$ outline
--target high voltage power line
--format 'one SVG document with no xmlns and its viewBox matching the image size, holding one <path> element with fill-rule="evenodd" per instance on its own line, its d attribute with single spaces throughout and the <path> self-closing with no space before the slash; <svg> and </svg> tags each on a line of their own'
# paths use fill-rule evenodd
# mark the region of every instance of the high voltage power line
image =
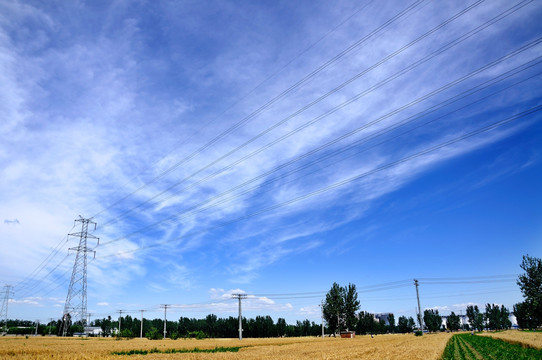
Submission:
<svg viewBox="0 0 542 360">
<path fill-rule="evenodd" d="M 42 261 L 34 271 L 19 283 L 20 287 L 27 291 L 24 293 L 31 293 L 34 289 L 35 291 L 35 284 L 31 284 L 32 278 L 34 277 L 42 271 L 51 263 L 54 258 L 59 252 L 60 246 L 62 245 L 63 241 L 60 242 L 58 246 L 54 248 L 52 253 Z M 279 204 L 273 206 L 260 211 L 255 212 L 250 214 L 250 216 L 251 217 L 256 216 L 266 211 L 271 211 L 295 202 L 300 201 L 306 198 L 319 195 L 323 192 L 328 191 L 333 189 L 333 187 L 327 187 L 323 188 L 300 197 L 293 199 L 290 200 L 286 202 Z M 509 15 L 515 11 L 531 2 L 532 1 L 524 1 L 512 7 L 498 16 L 487 22 L 484 24 L 490 24 L 486 26 L 486 27 L 503 18 Z M 486 130 L 475 130 L 474 132 L 468 133 L 471 134 L 468 136 L 473 136 L 478 134 L 477 131 L 487 131 L 493 129 L 492 125 L 493 126 L 499 126 L 504 125 L 509 122 L 514 120 L 516 119 L 509 118 L 510 120 L 505 121 L 506 119 L 496 123 L 494 123 L 487 128 L 480 128 Z M 52 268 L 53 269 L 48 268 L 49 272 L 44 276 L 40 279 L 44 279 L 55 272 L 59 266 L 63 265 L 62 264 L 66 259 L 65 257 L 59 264 Z M 528 116 L 540 110 L 539 107 L 535 106 L 536 107 L 532 107 L 524 114 L 526 115 L 520 115 L 523 113 L 519 113 L 518 116 Z M 221 227 L 234 222 L 241 221 L 250 217 L 245 216 L 245 217 L 238 218 L 228 222 L 224 223 L 226 225 L 219 224 L 218 227 Z M 154 246 L 157 246 L 164 243 L 165 242 L 159 242 L 158 245 L 152 245 L 145 247 L 141 247 L 138 249 L 135 250 L 137 251 L 146 248 Z M 132 235 L 134 233 L 130 233 L 130 234 L 120 238 L 118 238 L 108 242 L 108 243 L 112 243 L 113 242 Z M 127 213 L 123 213 L 125 214 L 121 214 L 118 218 L 111 219 L 108 223 L 112 223 L 116 221 L 121 217 Z M 440 283 L 437 281 L 444 281 L 442 280 L 426 280 L 430 282 L 428 283 L 434 283 L 436 284 Z M 116 204 L 111 205 L 107 208 L 103 209 L 100 213 L 102 213 L 108 209 L 114 206 L 119 203 L 114 203 Z M 169 172 L 162 174 L 164 175 L 159 175 L 160 177 L 164 176 L 174 170 L 171 168 L 165 171 L 169 171 Z M 159 178 L 154 178 L 150 183 L 146 183 L 143 187 L 147 186 L 157 180 Z M 470 6 L 471 8 L 478 5 L 478 4 L 482 2 L 483 1 L 478 1 Z M 374 171 L 378 171 L 385 170 L 387 167 L 383 168 L 379 168 L 376 170 L 372 170 Z M 157 196 L 159 196 L 167 191 L 172 190 L 169 187 L 166 191 L 162 192 Z M 133 194 L 143 188 L 141 188 L 128 195 L 129 196 L 133 195 Z M 203 229 L 203 231 L 216 228 L 217 227 L 209 227 L 211 228 Z M 417 6 L 422 2 L 420 1 L 413 3 Z M 212 163 L 214 164 L 216 163 L 225 157 L 221 157 L 220 159 Z M 393 81 L 397 78 L 392 78 L 391 76 L 389 81 Z M 430 151 L 439 150 L 437 149 L 439 148 L 431 148 L 434 150 L 427 150 Z M 151 226 L 155 226 L 155 225 L 163 222 L 162 220 L 161 222 L 150 225 Z M 495 279 L 491 281 L 493 281 L 498 282 L 502 280 Z M 298 295 L 301 296 L 312 296 L 308 294 L 304 294 L 306 295 Z M 405 158 L 399 161 L 407 161 L 412 159 L 405 160 Z M 388 166 L 394 166 L 397 164 L 395 163 L 391 163 L 393 164 Z M 174 219 L 167 219 L 163 221 L 170 221 Z M 126 198 L 122 198 L 119 202 L 122 201 L 128 197 L 124 197 Z M 482 281 L 480 280 L 469 280 L 474 282 L 477 281 Z M 482 31 L 485 27 L 484 27 L 477 31 Z M 231 131 L 233 131 L 240 127 L 236 127 Z M 231 189 L 235 189 L 234 191 L 238 189 L 237 186 L 236 187 Z M 501 125 L 495 125 L 500 123 L 504 121 Z M 420 154 L 419 156 L 423 155 L 423 150 Z M 176 238 L 178 239 L 171 240 L 174 241 L 178 240 L 181 238 Z M 419 279 L 420 280 L 422 284 L 423 283 L 423 279 Z M 458 140 L 456 141 L 461 141 L 462 139 L 457 138 Z M 464 35 L 465 36 L 472 32 L 469 32 Z M 284 93 L 285 95 L 280 95 L 281 97 L 286 95 L 287 93 Z M 263 111 L 264 107 L 262 107 L 260 111 Z M 276 100 L 270 100 L 273 101 L 278 101 L 278 97 Z M 232 190 L 228 190 L 227 193 L 231 192 Z M 288 162 L 288 166 L 292 163 Z M 470 35 L 467 38 L 473 35 L 474 33 Z M 536 62 L 535 65 L 536 65 L 540 62 Z M 226 201 L 229 201 L 233 198 L 231 198 Z M 146 229 L 150 227 L 149 226 L 144 228 Z M 298 84 L 300 85 L 303 83 L 301 82 Z M 270 104 L 266 106 L 269 106 L 273 103 L 270 103 Z M 186 179 L 186 178 L 182 180 L 183 181 L 187 180 Z M 218 196 L 222 196 L 223 192 L 221 195 L 216 195 Z M 479 27 L 475 29 L 479 29 L 481 27 Z M 540 74 L 536 74 L 537 77 Z M 208 146 L 210 146 L 214 143 L 212 143 Z M 176 218 L 179 215 L 175 215 Z M 254 113 L 257 114 L 253 116 L 255 116 L 259 113 Z M 503 16 L 501 17 L 499 19 L 499 16 Z M 374 34 L 370 36 L 375 36 Z M 185 161 L 184 159 L 180 161 Z M 199 180 L 202 181 L 206 181 L 204 180 Z M 295 116 L 297 115 L 293 115 L 291 116 Z M 373 173 L 375 172 L 371 172 L 369 173 Z M 366 176 L 368 175 L 364 175 L 362 176 Z M 193 186 L 195 185 L 191 185 L 189 186 Z M 538 43 L 537 41 L 536 46 Z M 358 45 L 355 46 L 359 46 L 359 43 Z M 527 63 L 523 64 L 526 65 Z M 309 105 L 306 106 L 310 106 L 310 103 Z M 227 134 L 223 135 L 226 136 Z M 415 153 L 413 156 L 416 155 Z M 197 184 L 200 183 L 199 181 Z M 154 199 L 153 197 L 151 200 Z M 160 200 L 163 201 L 164 199 Z M 502 15 L 505 14 L 507 15 Z M 325 65 L 328 66 L 330 65 Z M 292 90 L 287 90 L 290 91 Z M 241 126 L 243 125 L 238 125 Z M 356 180 L 351 180 L 354 181 Z M 342 185 L 337 185 L 340 186 Z M 187 189 L 182 189 L 185 190 Z M 116 254 L 111 254 L 114 255 Z M 457 280 L 460 281 L 462 280 Z M 449 283 L 451 282 L 446 282 Z M 389 285 L 392 286 L 394 285 Z"/>
<path fill-rule="evenodd" d="M 251 310 L 276 306 L 275 302 L 271 304 L 262 303 L 254 304 L 253 301 L 270 300 L 290 300 L 303 299 L 324 298 L 327 292 L 324 289 L 319 291 L 305 292 L 275 293 L 262 293 L 264 294 L 246 292 L 242 293 L 244 300 L 252 302 L 250 306 Z M 509 282 L 511 277 L 518 276 L 514 274 L 506 274 L 504 275 L 498 275 L 467 277 L 441 278 L 421 278 L 425 280 L 418 282 L 422 286 L 429 286 L 438 284 L 428 281 L 432 279 L 436 279 L 440 280 L 442 284 L 467 284 L 477 279 L 478 283 L 492 284 L 497 280 L 503 282 Z M 230 304 L 229 312 L 234 310 L 232 300 L 223 298 L 204 302 L 185 304 L 167 304 L 169 312 L 189 311 L 193 312 L 199 309 L 204 309 L 211 310 L 226 304 Z M 371 293 L 408 287 L 412 287 L 412 280 L 406 279 L 397 281 L 358 287 L 356 289 L 358 294 L 362 294 Z M 498 291 L 492 291 L 496 289 L 487 289 L 487 291 L 471 291 L 459 293 L 447 294 L 438 293 L 438 295 L 429 294 L 422 299 L 444 298 L 442 297 L 459 296 L 482 295 L 503 292 L 503 288 L 499 288 Z M 414 295 L 407 297 L 368 298 L 363 296 L 359 298 L 362 303 L 375 301 L 400 300 L 414 300 Z M 164 305 L 153 305 L 145 309 L 146 312 L 159 312 Z M 141 309 L 120 310 L 124 314 L 135 313 L 139 313 Z M 109 315 L 110 311 L 94 315 Z M 238 299 L 235 295 L 234 299 Z"/>
<path fill-rule="evenodd" d="M 484 0 L 480 0 L 474 4 L 462 10 L 448 19 L 404 46 L 362 71 L 328 92 L 302 107 L 285 118 L 274 124 L 258 134 L 189 175 L 135 207 L 124 212 L 116 218 L 122 217 L 137 209 L 208 169 L 222 160 L 239 151 L 280 126 L 342 89 L 401 53 L 471 10 L 476 6 L 480 4 Z M 415 62 L 409 66 L 389 77 L 329 111 L 291 133 L 293 134 L 298 132 L 333 113 L 354 102 L 412 70 L 445 51 L 460 43 L 473 35 L 521 8 L 518 6 L 511 8 L 477 28 L 467 33 L 434 52 Z M 276 140 L 272 144 L 262 148 L 242 158 L 234 163 L 236 165 L 250 157 L 257 154 L 278 142 L 284 140 L 287 136 L 283 136 Z M 205 177 L 205 180 L 215 177 L 224 172 L 219 170 Z M 115 222 L 115 218 L 102 224 L 105 226 Z"/>
<path fill-rule="evenodd" d="M 298 132 L 345 106 L 365 95 L 376 88 L 382 86 L 390 81 L 420 65 L 431 58 L 447 50 L 468 38 L 512 13 L 528 3 L 529 2 L 523 2 L 501 13 L 483 24 L 459 37 L 455 40 L 440 48 L 429 55 L 419 60 L 395 74 L 346 102 L 336 107 L 310 122 L 279 138 L 267 145 L 245 156 L 224 168 L 216 171 L 202 179 L 180 190 L 185 190 L 213 177 L 217 176 L 230 168 L 259 153 L 294 133 Z M 181 183 L 195 175 L 192 174 L 179 182 L 142 203 L 120 215 L 117 219 L 127 214 L 137 208 L 147 203 Z M 540 43 L 540 38 L 534 41 L 517 50 L 519 52 L 523 51 Z M 505 60 L 510 56 L 516 55 L 513 53 L 487 65 L 488 67 Z M 212 162 L 211 164 L 215 164 L 221 159 L 232 153 L 233 149 L 227 154 Z M 476 74 L 476 71 L 469 76 L 456 81 L 459 82 Z M 210 168 L 210 164 L 203 168 Z M 197 174 L 203 170 L 201 169 L 196 172 Z M 482 67 L 479 71 L 486 69 Z M 455 85 L 452 82 L 449 86 Z M 110 220 L 109 223 L 113 222 L 115 220 Z M 439 91 L 445 90 L 445 87 Z M 233 150 L 238 150 L 239 147 Z"/>
<path fill-rule="evenodd" d="M 289 94 L 294 90 L 298 88 L 312 78 L 369 40 L 425 1 L 426 0 L 417 0 L 377 28 L 369 33 L 326 62 L 294 84 L 273 98 L 244 118 L 236 123 L 231 127 L 224 131 L 201 147 L 152 179 L 151 180 L 98 213 L 94 217 L 102 213 L 106 210 L 118 204 L 141 190 L 150 184 L 156 181 L 177 168 L 205 150 L 232 132 L 243 126 L 256 116 L 275 103 Z M 102 225 L 105 226 L 107 222 Z"/>
<path fill-rule="evenodd" d="M 263 214 L 324 193 L 384 170 L 388 169 L 453 144 L 468 138 L 507 124 L 515 120 L 534 114 L 542 109 L 542 103 L 509 117 L 444 142 L 430 147 L 398 160 L 378 167 L 374 169 L 351 177 L 297 197 L 281 203 L 257 210 L 248 214 L 198 231 L 169 240 L 160 241 L 150 245 L 142 246 L 136 249 L 128 251 L 124 251 L 104 256 L 105 257 L 117 256 L 163 245 L 174 241 L 178 241 L 189 236 L 193 236 L 197 234 L 203 233 L 258 216 Z"/>
<path fill-rule="evenodd" d="M 48 265 L 52 260 L 61 250 L 66 250 L 62 248 L 68 240 L 68 235 L 64 235 L 60 241 L 52 250 L 49 254 L 48 253 L 35 269 L 24 278 L 14 285 L 19 289 L 23 289 L 28 286 L 33 279 L 32 278 L 36 275 Z M 75 222 L 71 229 L 69 229 L 66 233 L 70 232 L 75 226 Z M 61 265 L 59 263 L 55 268 Z M 60 262 L 62 262 L 66 259 L 64 259 Z"/>
<path fill-rule="evenodd" d="M 230 110 L 254 93 L 266 83 L 283 71 L 296 60 L 304 55 L 321 42 L 332 33 L 334 32 L 375 1 L 373 0 L 369 0 L 347 17 L 317 40 L 291 59 L 279 69 L 268 76 L 245 94 L 239 98 L 213 118 L 200 127 L 192 136 L 199 134 L 204 129 L 223 116 Z M 102 209 L 94 215 L 94 217 L 98 216 L 141 190 L 147 186 L 161 178 L 180 166 L 176 164 L 148 182 L 140 188 L 116 201 L 107 207 Z M 174 148 L 161 157 L 160 159 L 153 164 L 156 165 L 170 154 L 178 148 Z M 129 181 L 119 188 L 119 190 L 127 186 Z M 184 143 L 185 138 L 183 141 L 179 141 L 180 144 Z"/>
<path fill-rule="evenodd" d="M 106 245 L 150 229 L 167 221 L 177 220 L 222 204 L 277 180 L 311 166 L 320 161 L 328 159 L 332 156 L 350 150 L 359 145 L 414 121 L 449 105 L 499 82 L 503 81 L 516 74 L 540 63 L 542 56 L 499 75 L 481 84 L 467 90 L 427 109 L 399 121 L 369 136 L 357 141 L 341 149 L 336 150 L 332 153 L 327 154 L 320 159 L 314 160 L 309 163 L 280 175 L 278 178 L 269 179 L 263 184 L 259 184 L 240 193 L 233 195 L 228 198 L 212 203 L 206 207 L 201 207 L 221 197 L 269 175 L 332 145 L 394 115 L 413 105 L 480 73 L 480 72 L 498 64 L 521 52 L 525 51 L 542 42 L 542 37 L 495 61 L 494 61 L 463 77 L 445 85 L 411 102 L 388 113 L 330 141 L 277 167 L 243 183 L 225 191 L 189 208 L 178 214 L 171 215 L 167 218 L 125 235 L 103 243 L 102 247 Z M 518 84 L 540 75 L 539 72 L 514 84 L 461 107 L 422 124 L 408 131 L 412 131 L 417 128 L 428 124 L 488 98 Z M 385 140 L 390 141 L 397 137 Z M 373 146 L 383 144 L 379 143 Z"/>
<path fill-rule="evenodd" d="M 391 25 L 418 7 L 425 0 L 419 0 L 414 2 L 378 27 L 364 36 L 335 56 L 307 75 L 301 80 L 286 90 L 281 93 L 243 120 L 247 121 L 254 116 L 295 89 L 299 87 L 316 75 L 353 51 L 358 49 L 363 44 L 385 30 Z M 238 101 L 239 102 L 262 85 L 264 83 L 281 71 L 296 59 L 304 54 L 330 34 L 345 23 L 371 3 L 373 1 L 369 1 L 366 5 L 361 6 L 349 16 L 318 40 L 291 60 L 278 71 L 267 78 L 247 94 Z M 162 177 L 176 168 L 186 161 L 186 158 L 163 173 L 144 185 L 139 189 L 99 212 L 96 216 L 132 195 Z M 49 257 L 54 257 L 58 252 L 63 242 L 62 240 L 55 248 L 32 273 L 27 276 L 30 280 L 34 273 L 40 271 L 48 265 L 51 260 Z M 203 148 L 188 156 L 192 157 L 204 150 Z M 216 137 L 208 146 L 217 141 Z M 219 116 L 223 115 L 229 108 L 222 112 Z M 227 133 L 218 136 L 223 138 Z M 229 129 L 228 133 L 235 129 Z M 101 226 L 107 226 L 106 222 Z M 62 264 L 58 264 L 55 269 Z M 62 262 L 67 260 L 63 258 Z M 21 286 L 21 283 L 16 286 Z"/>
</svg>

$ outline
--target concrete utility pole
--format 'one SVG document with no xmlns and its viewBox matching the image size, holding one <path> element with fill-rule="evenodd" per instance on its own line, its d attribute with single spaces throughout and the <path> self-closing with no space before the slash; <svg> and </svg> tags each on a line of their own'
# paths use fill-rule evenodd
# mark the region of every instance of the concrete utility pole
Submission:
<svg viewBox="0 0 542 360">
<path fill-rule="evenodd" d="M 419 297 L 419 292 L 418 288 L 419 284 L 418 280 L 414 279 L 414 284 L 416 288 L 417 301 L 418 305 L 418 320 L 422 334 L 423 336 L 423 324 L 421 310 L 420 302 Z"/>
<path fill-rule="evenodd" d="M 80 238 L 78 247 L 69 248 L 69 250 L 76 250 L 77 252 L 74 264 L 70 283 L 63 313 L 63 326 L 62 335 L 65 336 L 69 328 L 68 318 L 74 322 L 79 321 L 83 327 L 85 326 L 87 309 L 87 252 L 93 252 L 95 257 L 95 251 L 87 247 L 87 239 L 95 239 L 99 245 L 99 238 L 87 233 L 89 224 L 93 224 L 96 230 L 96 223 L 89 219 L 81 218 L 74 221 L 81 222 L 81 231 L 77 233 L 73 233 L 68 235 Z"/>
<path fill-rule="evenodd" d="M 8 313 L 8 306 L 11 294 L 12 294 L 12 290 L 10 289 L 14 286 L 9 285 L 5 285 L 4 288 L 3 292 L 4 296 L 0 313 L 0 319 L 4 319 L 4 330 L 7 334 L 8 325 L 7 327 Z"/>
<path fill-rule="evenodd" d="M 164 308 L 164 328 L 163 332 L 164 334 L 164 339 L 166 339 L 167 329 L 166 331 L 167 321 L 167 308 L 171 305 L 167 304 L 164 304 L 160 306 Z"/>
<path fill-rule="evenodd" d="M 87 327 L 86 336 L 88 337 L 90 332 L 91 331 L 87 328 L 90 327 L 90 318 L 92 314 L 91 313 L 87 313 Z"/>
<path fill-rule="evenodd" d="M 242 324 L 242 310 L 241 299 L 246 299 L 248 295 L 244 294 L 231 294 L 232 298 L 237 299 L 238 299 L 239 305 L 239 340 L 242 340 L 242 331 L 243 333 Z"/>
<path fill-rule="evenodd" d="M 121 334 L 121 326 L 122 314 L 122 310 L 117 311 L 119 312 L 119 325 L 118 336 L 122 335 Z"/>
<path fill-rule="evenodd" d="M 146 310 L 140 310 L 141 312 L 141 321 L 140 334 L 140 338 L 144 337 L 143 336 L 143 312 Z"/>
</svg>

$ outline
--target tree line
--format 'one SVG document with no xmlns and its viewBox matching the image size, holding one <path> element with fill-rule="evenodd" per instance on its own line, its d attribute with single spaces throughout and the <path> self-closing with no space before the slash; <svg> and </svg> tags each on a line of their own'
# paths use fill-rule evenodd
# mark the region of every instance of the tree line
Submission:
<svg viewBox="0 0 542 360">
<path fill-rule="evenodd" d="M 205 319 L 182 317 L 177 321 L 166 321 L 166 337 L 175 339 L 184 337 L 207 338 L 237 338 L 239 324 L 238 317 L 221 318 L 213 314 L 208 314 Z M 290 337 L 303 336 L 316 336 L 321 333 L 321 325 L 309 320 L 298 321 L 294 324 L 287 324 L 285 318 L 278 318 L 276 323 L 270 315 L 253 318 L 242 318 L 243 337 L 275 337 L 286 336 Z M 93 325 L 101 327 L 104 336 L 117 335 L 124 337 L 139 337 L 141 330 L 141 320 L 128 315 L 120 319 L 121 332 L 118 334 L 119 321 L 109 318 L 93 320 Z M 152 339 L 163 338 L 164 319 L 143 319 L 143 333 L 145 337 Z"/>
<path fill-rule="evenodd" d="M 209 314 L 205 319 L 182 317 L 177 321 L 166 321 L 166 337 L 174 339 L 190 337 L 197 338 L 237 338 L 239 324 L 238 317 L 220 318 L 213 314 Z M 278 337 L 285 336 L 290 337 L 313 336 L 321 335 L 321 325 L 309 320 L 298 321 L 294 324 L 288 324 L 284 318 L 278 318 L 277 323 L 269 316 L 256 316 L 256 318 L 242 318 L 243 337 Z M 96 319 L 90 322 L 90 326 L 101 328 L 101 336 L 139 337 L 141 332 L 141 319 L 127 315 L 113 320 L 111 316 L 100 319 Z M 49 334 L 61 336 L 62 326 L 62 319 L 39 325 L 36 333 L 36 323 L 24 320 L 7 320 L 8 334 L 28 335 L 33 334 L 47 335 Z M 164 320 L 157 318 L 152 320 L 143 318 L 143 335 L 150 339 L 163 339 Z M 84 327 L 78 323 L 69 325 L 66 336 L 72 336 L 79 333 L 84 333 Z"/>
<path fill-rule="evenodd" d="M 365 311 L 357 312 L 361 309 L 355 284 L 351 283 L 343 287 L 335 282 L 327 293 L 323 306 L 323 315 L 330 332 L 335 336 L 342 331 L 356 331 L 357 334 L 401 333 L 408 333 L 413 331 L 415 324 L 413 317 L 408 318 L 404 316 L 399 317 L 397 327 L 395 323 L 395 317 L 393 313 L 381 314 L 376 315 Z"/>
<path fill-rule="evenodd" d="M 365 311 L 357 312 L 361 309 L 355 285 L 351 283 L 344 287 L 335 282 L 327 293 L 323 307 L 324 318 L 329 329 L 334 335 L 343 331 L 355 331 L 360 334 L 386 332 L 410 332 L 416 327 L 413 318 L 400 317 L 396 327 L 394 314 L 384 314 L 388 321 L 384 321 L 382 316 L 378 317 Z M 443 324 L 442 316 L 435 309 L 425 309 L 423 316 L 424 328 L 431 332 L 443 330 L 456 331 L 460 329 L 481 331 L 485 329 L 496 330 L 509 329 L 512 325 L 509 319 L 511 313 L 507 307 L 491 304 L 486 304 L 484 313 L 476 305 L 467 307 L 466 312 L 469 324 L 461 324 L 460 316 L 453 312 L 445 319 L 447 323 Z M 517 283 L 524 296 L 524 301 L 514 305 L 513 311 L 519 327 L 525 329 L 532 329 L 542 325 L 542 259 L 524 255 L 520 267 L 526 272 L 518 277 Z"/>
<path fill-rule="evenodd" d="M 398 333 L 410 333 L 417 327 L 412 317 L 400 316 L 396 324 L 394 314 L 373 314 L 361 310 L 355 284 L 344 286 L 334 283 L 326 295 L 322 308 L 326 326 L 325 332 L 335 334 L 345 330 L 355 331 L 359 334 Z M 467 306 L 466 313 L 469 324 L 461 324 L 460 316 L 453 312 L 448 316 L 444 325 L 438 310 L 426 309 L 423 315 L 425 329 L 432 332 L 442 330 L 455 331 L 461 329 L 483 331 L 484 329 L 499 330 L 510 328 L 511 324 L 509 320 L 510 311 L 502 305 L 486 304 L 484 311 L 480 310 L 477 305 Z M 542 259 L 524 255 L 520 267 L 526 272 L 518 277 L 517 283 L 525 300 L 512 306 L 519 328 L 532 329 L 542 326 Z M 219 318 L 213 313 L 202 319 L 181 317 L 178 321 L 167 321 L 167 337 L 173 338 L 184 337 L 221 337 L 230 338 L 238 336 L 238 317 Z M 279 318 L 276 323 L 270 316 L 258 316 L 253 319 L 242 318 L 243 337 L 314 336 L 321 335 L 321 325 L 308 320 L 298 321 L 294 324 L 287 324 L 284 318 Z M 110 317 L 94 320 L 91 325 L 101 327 L 104 336 L 137 337 L 140 333 L 141 323 L 139 319 L 128 316 L 120 318 L 121 332 L 118 332 L 119 320 L 114 320 Z M 6 326 L 9 334 L 36 334 L 36 325 L 33 321 L 19 320 L 8 320 Z M 163 338 L 163 319 L 143 319 L 143 334 L 149 338 Z M 62 328 L 62 319 L 38 325 L 37 334 L 59 334 Z M 67 335 L 84 332 L 82 324 L 70 324 Z"/>
</svg>

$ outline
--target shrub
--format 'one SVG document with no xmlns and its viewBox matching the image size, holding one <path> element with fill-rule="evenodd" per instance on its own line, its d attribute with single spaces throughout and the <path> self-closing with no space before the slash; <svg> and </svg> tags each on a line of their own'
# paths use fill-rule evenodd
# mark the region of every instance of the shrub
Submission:
<svg viewBox="0 0 542 360">
<path fill-rule="evenodd" d="M 145 336 L 150 340 L 159 340 L 161 337 L 159 331 L 154 327 L 153 327 L 147 332 L 146 332 Z"/>
<path fill-rule="evenodd" d="M 190 331 L 192 332 L 188 332 L 187 337 L 191 338 L 195 338 L 199 340 L 207 338 L 207 335 L 202 331 Z"/>
</svg>

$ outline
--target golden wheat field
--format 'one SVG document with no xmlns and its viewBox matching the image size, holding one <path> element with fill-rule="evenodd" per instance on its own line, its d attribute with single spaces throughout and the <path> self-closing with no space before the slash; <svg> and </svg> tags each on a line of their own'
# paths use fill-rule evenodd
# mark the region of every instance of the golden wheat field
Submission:
<svg viewBox="0 0 542 360">
<path fill-rule="evenodd" d="M 145 359 L 288 359 L 417 359 L 424 360 L 439 359 L 451 334 L 442 333 L 416 337 L 412 335 L 379 335 L 372 338 L 368 336 L 359 336 L 353 339 L 325 338 L 244 339 L 240 341 L 236 339 L 176 340 L 152 340 L 143 339 L 117 340 L 109 338 L 91 338 L 87 339 L 77 338 L 35 337 L 6 337 L 0 338 L 0 359 Z M 200 353 L 165 353 L 168 349 L 189 350 L 196 348 L 203 349 L 242 347 L 236 352 Z M 113 352 L 127 352 L 133 350 L 142 350 L 151 351 L 153 348 L 154 352 L 148 354 L 120 355 L 113 354 Z"/>
<path fill-rule="evenodd" d="M 509 330 L 504 332 L 492 333 L 484 333 L 479 335 L 481 335 L 503 340 L 512 343 L 520 344 L 528 346 L 534 348 L 538 349 L 542 349 L 542 332 L 527 332 L 515 330 Z"/>
</svg>

